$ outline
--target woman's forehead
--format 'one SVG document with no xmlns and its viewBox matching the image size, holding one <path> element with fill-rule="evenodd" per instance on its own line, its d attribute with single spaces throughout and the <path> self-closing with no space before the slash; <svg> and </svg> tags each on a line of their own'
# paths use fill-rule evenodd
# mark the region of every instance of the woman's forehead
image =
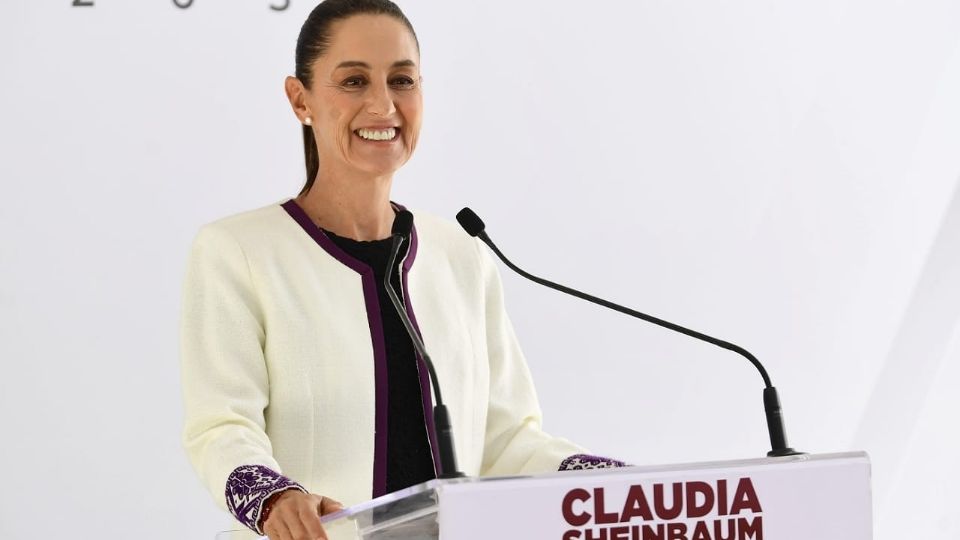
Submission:
<svg viewBox="0 0 960 540">
<path fill-rule="evenodd" d="M 364 67 L 368 69 L 419 66 L 419 54 L 415 38 L 403 22 L 389 15 L 357 15 L 338 22 L 332 27 L 328 49 L 320 59 L 331 70 L 340 67 Z"/>
</svg>

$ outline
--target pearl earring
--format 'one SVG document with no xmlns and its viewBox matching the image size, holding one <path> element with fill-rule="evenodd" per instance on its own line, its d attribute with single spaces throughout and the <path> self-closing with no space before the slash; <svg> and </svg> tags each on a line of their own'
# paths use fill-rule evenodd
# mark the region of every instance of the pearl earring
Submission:
<svg viewBox="0 0 960 540">
<path fill-rule="evenodd" d="M 306 117 L 304 121 L 304 124 L 308 126 L 312 126 L 312 118 L 310 117 Z"/>
</svg>

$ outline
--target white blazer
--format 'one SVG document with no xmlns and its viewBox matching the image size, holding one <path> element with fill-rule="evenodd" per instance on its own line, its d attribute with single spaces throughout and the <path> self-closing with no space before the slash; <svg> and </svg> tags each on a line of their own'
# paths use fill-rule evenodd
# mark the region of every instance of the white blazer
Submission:
<svg viewBox="0 0 960 540">
<path fill-rule="evenodd" d="M 349 506 L 385 493 L 386 361 L 374 272 L 335 246 L 292 200 L 226 218 L 202 227 L 191 250 L 183 291 L 181 360 L 185 421 L 182 440 L 192 465 L 220 507 L 228 508 L 225 486 L 232 471 L 243 465 L 262 465 L 296 481 L 311 492 L 329 496 Z M 403 296 L 434 362 L 452 420 L 459 466 L 469 476 L 501 475 L 555 471 L 570 457 L 584 453 L 582 448 L 541 431 L 541 413 L 530 374 L 505 311 L 497 267 L 483 245 L 452 223 L 417 212 L 410 247 L 402 266 Z M 421 386 L 433 451 L 431 391 L 423 368 Z"/>
</svg>

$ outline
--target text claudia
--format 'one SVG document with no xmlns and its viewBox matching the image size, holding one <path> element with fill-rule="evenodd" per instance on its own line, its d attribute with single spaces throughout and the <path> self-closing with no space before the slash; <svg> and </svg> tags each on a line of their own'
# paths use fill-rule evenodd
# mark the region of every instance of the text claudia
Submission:
<svg viewBox="0 0 960 540">
<path fill-rule="evenodd" d="M 763 540 L 762 506 L 750 478 L 740 478 L 735 484 L 724 479 L 710 483 L 701 481 L 675 482 L 670 484 L 632 485 L 622 501 L 607 500 L 604 488 L 597 487 L 590 490 L 581 488 L 570 490 L 564 497 L 562 503 L 563 518 L 572 528 L 563 533 L 562 540 Z"/>
</svg>

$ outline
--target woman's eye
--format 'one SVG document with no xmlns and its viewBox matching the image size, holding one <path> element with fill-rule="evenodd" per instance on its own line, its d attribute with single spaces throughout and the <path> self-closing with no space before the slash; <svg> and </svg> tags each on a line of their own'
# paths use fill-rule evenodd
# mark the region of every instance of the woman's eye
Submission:
<svg viewBox="0 0 960 540">
<path fill-rule="evenodd" d="M 414 87 L 415 83 L 412 78 L 405 76 L 395 78 L 391 81 L 391 85 L 401 88 L 409 88 Z"/>
<path fill-rule="evenodd" d="M 366 83 L 365 79 L 361 77 L 350 77 L 342 82 L 341 86 L 348 88 L 359 88 L 365 85 Z"/>
</svg>

